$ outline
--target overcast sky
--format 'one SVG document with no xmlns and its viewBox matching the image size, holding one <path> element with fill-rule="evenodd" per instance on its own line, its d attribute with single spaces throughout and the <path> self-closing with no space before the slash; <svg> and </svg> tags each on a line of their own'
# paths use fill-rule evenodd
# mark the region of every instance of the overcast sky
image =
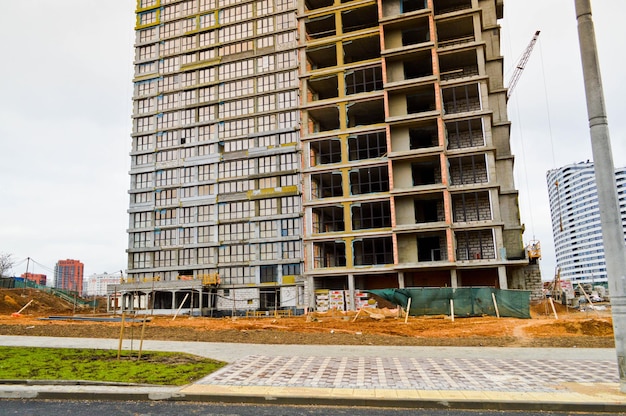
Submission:
<svg viewBox="0 0 626 416">
<path fill-rule="evenodd" d="M 505 18 L 501 23 L 503 32 L 502 51 L 505 57 L 505 83 L 509 80 L 512 70 L 537 29 L 542 32 L 508 104 L 509 117 L 512 122 L 511 144 L 515 159 L 515 177 L 520 196 L 521 221 L 527 226 L 523 238 L 526 243 L 535 238 L 541 242 L 543 258 L 540 262 L 544 281 L 554 278 L 556 264 L 547 189 L 546 174 L 548 170 L 583 161 L 593 160 L 580 58 L 574 0 L 505 0 Z M 626 84 L 624 80 L 626 60 L 626 28 L 620 16 L 626 16 L 626 0 L 591 0 L 615 167 L 626 166 L 626 104 L 623 99 L 626 93 Z"/>
<path fill-rule="evenodd" d="M 133 41 L 135 0 L 55 0 L 0 0 L 0 37 L 3 63 L 0 68 L 0 253 L 11 253 L 16 263 L 13 273 L 18 275 L 26 271 L 26 257 L 32 258 L 28 272 L 47 274 L 52 281 L 54 264 L 61 259 L 77 259 L 85 263 L 85 275 L 126 270 L 128 188 L 129 184 Z M 515 159 L 516 184 L 519 190 L 522 221 L 526 227 L 523 241 L 540 240 L 543 248 L 542 273 L 545 280 L 554 276 L 555 261 L 546 184 L 546 171 L 568 164 L 592 159 L 573 0 L 505 0 L 505 18 L 500 22 L 503 29 L 502 52 L 505 57 L 505 82 L 536 30 L 541 30 L 540 38 L 509 103 L 509 117 L 513 124 L 511 140 Z M 626 0 L 592 0 L 615 166 L 626 166 L 626 85 L 623 81 L 626 49 Z"/>
</svg>

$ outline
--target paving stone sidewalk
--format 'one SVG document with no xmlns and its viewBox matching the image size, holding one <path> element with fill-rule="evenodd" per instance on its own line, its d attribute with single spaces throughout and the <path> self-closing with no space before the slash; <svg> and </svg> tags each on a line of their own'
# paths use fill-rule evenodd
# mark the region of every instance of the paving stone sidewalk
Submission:
<svg viewBox="0 0 626 416">
<path fill-rule="evenodd" d="M 442 358 L 372 357 L 313 357 L 252 355 L 238 361 L 196 382 L 199 385 L 335 388 L 370 389 L 398 389 L 476 391 L 484 390 L 507 392 L 558 392 L 560 383 L 572 382 L 583 383 L 619 383 L 617 364 L 613 361 L 583 360 L 521 360 Z"/>
</svg>

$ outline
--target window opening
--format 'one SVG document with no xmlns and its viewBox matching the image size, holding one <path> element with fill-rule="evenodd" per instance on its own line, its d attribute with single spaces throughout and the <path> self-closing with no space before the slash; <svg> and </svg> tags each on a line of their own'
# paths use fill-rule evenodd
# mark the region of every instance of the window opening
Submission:
<svg viewBox="0 0 626 416">
<path fill-rule="evenodd" d="M 432 56 L 430 53 L 420 53 L 412 59 L 403 62 L 404 78 L 408 80 L 409 79 L 413 79 L 420 78 L 433 75 Z"/>
<path fill-rule="evenodd" d="M 401 13 L 408 13 L 419 10 L 425 9 L 427 6 L 427 0 L 401 0 Z"/>
<path fill-rule="evenodd" d="M 260 268 L 260 283 L 266 283 L 277 282 L 277 266 L 275 265 L 261 265 Z"/>
<path fill-rule="evenodd" d="M 391 237 L 381 237 L 381 238 L 357 240 L 353 242 L 354 252 L 354 263 L 356 266 L 363 265 L 374 265 L 393 264 L 393 245 Z"/>
<path fill-rule="evenodd" d="M 385 131 L 377 132 L 357 135 L 349 137 L 348 141 L 349 151 L 349 161 L 357 160 L 378 158 L 387 155 L 387 144 Z"/>
<path fill-rule="evenodd" d="M 430 33 L 428 25 L 424 26 L 413 27 L 408 29 L 402 30 L 401 34 L 402 38 L 402 45 L 404 46 L 413 45 L 430 41 Z"/>
<path fill-rule="evenodd" d="M 342 182 L 342 176 L 340 172 L 332 173 L 311 174 L 311 180 L 312 196 L 315 198 L 322 198 L 339 197 L 343 195 Z"/>
<path fill-rule="evenodd" d="M 412 170 L 412 174 L 413 186 L 431 185 L 441 182 L 441 171 L 440 164 L 434 161 L 432 162 L 416 162 L 411 165 Z"/>
<path fill-rule="evenodd" d="M 456 233 L 457 247 L 457 260 L 464 260 L 495 259 L 496 255 L 493 237 L 493 233 L 491 229 L 485 230 L 460 231 Z"/>
<path fill-rule="evenodd" d="M 283 276 L 287 276 L 300 275 L 300 272 L 301 268 L 299 263 L 294 263 L 296 264 L 284 264 L 280 267 L 282 267 L 282 274 Z"/>
<path fill-rule="evenodd" d="M 389 182 L 388 165 L 383 166 L 357 169 L 350 172 L 350 178 L 351 194 L 356 195 L 370 193 L 385 192 L 389 191 Z"/>
<path fill-rule="evenodd" d="M 445 110 L 447 114 L 453 114 L 481 110 L 480 93 L 478 84 L 471 84 L 469 85 L 465 85 L 449 88 L 443 90 L 443 98 Z"/>
<path fill-rule="evenodd" d="M 352 220 L 352 227 L 354 230 L 365 229 L 382 228 L 391 227 L 391 218 L 390 201 L 378 201 L 376 202 L 355 204 L 351 206 Z"/>
<path fill-rule="evenodd" d="M 422 91 L 412 94 L 406 94 L 407 110 L 407 114 L 413 114 L 430 111 L 436 110 L 434 89 L 431 87 L 427 90 Z"/>
<path fill-rule="evenodd" d="M 379 66 L 374 67 L 356 70 L 348 72 L 345 76 L 346 92 L 347 95 L 373 91 L 383 89 L 382 68 Z"/>
<path fill-rule="evenodd" d="M 418 223 L 440 222 L 445 220 L 445 216 L 443 206 L 443 200 L 442 196 L 437 198 L 427 199 L 418 199 L 414 201 L 415 217 L 415 222 Z"/>
<path fill-rule="evenodd" d="M 311 166 L 315 166 L 324 164 L 341 163 L 341 141 L 338 139 L 330 139 L 328 140 L 323 140 L 312 142 L 310 144 L 310 150 Z"/>
<path fill-rule="evenodd" d="M 345 230 L 344 215 L 342 206 L 329 206 L 325 207 L 317 207 L 312 209 L 313 233 L 326 233 L 330 232 L 343 231 Z"/>
<path fill-rule="evenodd" d="M 445 237 L 443 237 L 443 243 L 441 236 L 426 236 L 417 238 L 418 252 L 418 262 L 440 261 L 445 260 L 447 256 L 445 250 L 442 250 L 442 247 L 445 247 Z"/>
<path fill-rule="evenodd" d="M 484 145 L 484 138 L 482 126 L 482 119 L 479 118 L 475 119 L 465 120 L 446 123 L 446 129 L 448 141 L 448 150 L 475 147 Z"/>
<path fill-rule="evenodd" d="M 456 194 L 452 196 L 452 200 L 454 220 L 456 222 L 487 221 L 492 219 L 491 212 L 491 206 L 488 192 L 476 192 L 472 193 L 466 193 Z"/>
<path fill-rule="evenodd" d="M 339 267 L 345 267 L 346 263 L 345 242 L 341 241 L 336 242 L 316 242 L 313 247 L 314 251 L 314 268 Z"/>
<path fill-rule="evenodd" d="M 483 183 L 487 183 L 489 178 L 485 159 L 485 155 L 472 155 L 468 156 L 450 159 L 450 171 L 451 185 L 461 185 Z"/>
<path fill-rule="evenodd" d="M 420 149 L 438 146 L 438 131 L 436 122 L 429 125 L 419 127 L 409 128 L 409 132 L 410 150 Z"/>
</svg>

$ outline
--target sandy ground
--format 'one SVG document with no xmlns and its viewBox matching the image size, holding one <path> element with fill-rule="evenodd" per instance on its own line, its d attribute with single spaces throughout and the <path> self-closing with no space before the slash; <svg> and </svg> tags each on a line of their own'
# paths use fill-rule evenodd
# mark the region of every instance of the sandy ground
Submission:
<svg viewBox="0 0 626 416">
<path fill-rule="evenodd" d="M 274 344 L 358 345 L 475 346 L 608 348 L 614 346 L 612 323 L 610 310 L 581 312 L 556 305 L 558 320 L 546 302 L 532 306 L 531 319 L 480 317 L 450 319 L 446 316 L 410 317 L 406 320 L 395 311 L 386 309 L 375 311 L 386 318 L 376 319 L 370 314 L 362 313 L 355 317 L 355 313 L 314 313 L 307 316 L 292 317 L 234 318 L 208 318 L 181 316 L 174 319 L 170 316 L 150 316 L 144 327 L 141 322 L 126 322 L 122 328 L 121 322 L 89 322 L 66 320 L 45 320 L 50 316 L 111 316 L 97 310 L 80 310 L 54 296 L 32 289 L 0 289 L 0 335 L 15 335 L 114 338 L 119 338 L 122 331 L 124 339 L 140 339 L 142 332 L 145 339 Z M 17 316 L 13 315 L 30 301 L 34 301 Z"/>
</svg>

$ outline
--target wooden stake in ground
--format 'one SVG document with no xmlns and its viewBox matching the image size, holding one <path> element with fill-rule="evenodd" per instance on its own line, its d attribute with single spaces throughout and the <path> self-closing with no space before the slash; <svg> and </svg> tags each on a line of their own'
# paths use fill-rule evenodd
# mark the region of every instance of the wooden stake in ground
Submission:
<svg viewBox="0 0 626 416">
<path fill-rule="evenodd" d="M 492 294 L 492 298 L 494 305 L 497 318 L 500 318 L 500 316 L 497 303 L 496 300 L 495 294 L 493 292 Z"/>
<path fill-rule="evenodd" d="M 25 310 L 33 301 L 32 298 L 30 301 L 17 312 L 11 314 L 12 317 L 17 317 L 21 316 L 21 312 Z"/>
<path fill-rule="evenodd" d="M 579 282 L 578 285 L 578 286 L 582 292 L 587 301 L 591 307 L 591 308 L 595 310 L 593 303 L 588 295 L 585 290 Z"/>
<path fill-rule="evenodd" d="M 558 317 L 554 304 L 552 297 L 549 297 L 549 301 L 554 315 L 556 320 Z"/>
<path fill-rule="evenodd" d="M 451 317 L 451 321 L 454 322 L 454 303 L 453 299 L 450 299 L 450 305 Z"/>
<path fill-rule="evenodd" d="M 122 312 L 121 326 L 119 340 L 118 349 L 117 360 L 120 360 L 122 347 L 123 337 L 124 333 L 125 319 L 125 314 L 126 313 Z"/>
<path fill-rule="evenodd" d="M 359 309 L 353 319 L 353 322 L 355 322 L 361 312 L 362 309 Z"/>
<path fill-rule="evenodd" d="M 145 331 L 146 321 L 147 321 L 147 317 L 144 315 L 142 326 L 141 334 L 140 339 L 140 343 L 138 355 L 138 359 L 141 359 L 143 343 Z"/>
<path fill-rule="evenodd" d="M 189 293 L 187 293 L 184 298 L 176 312 L 172 320 L 175 320 L 178 314 L 184 305 L 185 302 L 189 296 Z"/>
<path fill-rule="evenodd" d="M 405 325 L 408 321 L 408 319 L 410 312 L 411 302 L 412 298 L 409 297 L 407 304 L 407 312 L 405 318 Z"/>
</svg>

